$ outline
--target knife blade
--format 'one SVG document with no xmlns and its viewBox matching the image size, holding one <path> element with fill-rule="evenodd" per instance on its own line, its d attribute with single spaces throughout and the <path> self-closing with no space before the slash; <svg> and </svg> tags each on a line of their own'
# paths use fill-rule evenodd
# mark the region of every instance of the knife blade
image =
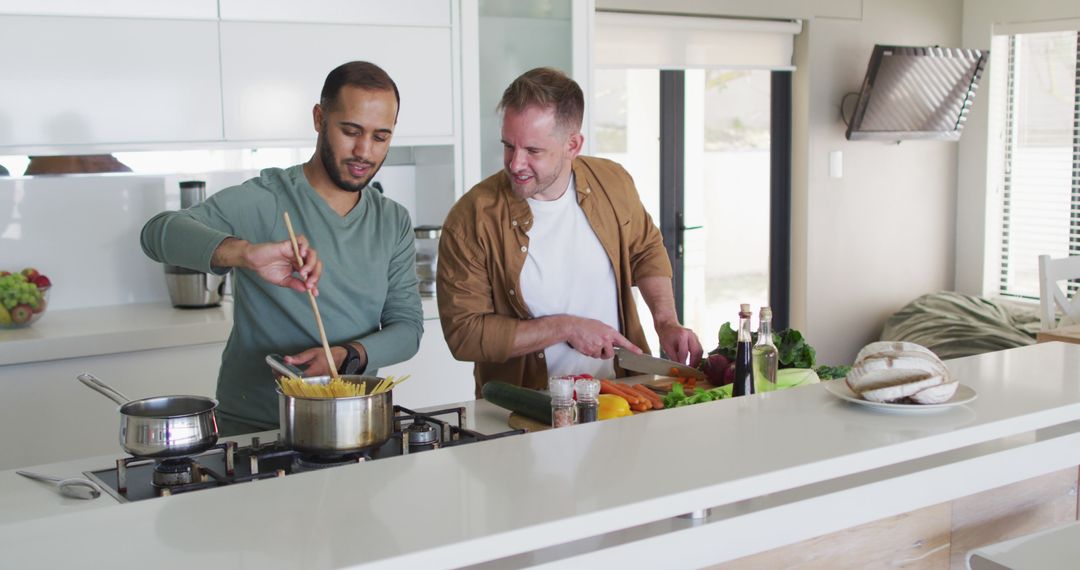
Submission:
<svg viewBox="0 0 1080 570">
<path fill-rule="evenodd" d="M 655 357 L 645 354 L 637 354 L 621 347 L 615 347 L 614 350 L 619 366 L 626 370 L 662 376 L 672 376 L 672 368 L 677 369 L 679 377 L 691 377 L 701 380 L 705 379 L 704 373 L 698 370 L 676 362 Z"/>
</svg>

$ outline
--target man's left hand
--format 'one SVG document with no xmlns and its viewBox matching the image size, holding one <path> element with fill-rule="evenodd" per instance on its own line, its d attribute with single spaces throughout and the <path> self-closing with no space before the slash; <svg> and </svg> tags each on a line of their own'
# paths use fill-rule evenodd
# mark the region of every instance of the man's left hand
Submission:
<svg viewBox="0 0 1080 570">
<path fill-rule="evenodd" d="M 703 350 L 698 338 L 693 331 L 676 323 L 657 325 L 656 330 L 658 334 L 662 351 L 673 361 L 693 367 L 697 366 L 703 354 Z"/>
</svg>

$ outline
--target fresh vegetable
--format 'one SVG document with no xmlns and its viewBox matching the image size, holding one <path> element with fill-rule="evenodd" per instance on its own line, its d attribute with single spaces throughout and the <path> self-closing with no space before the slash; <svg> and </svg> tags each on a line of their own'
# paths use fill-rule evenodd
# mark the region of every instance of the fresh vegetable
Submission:
<svg viewBox="0 0 1080 570">
<path fill-rule="evenodd" d="M 723 354 L 715 353 L 717 354 L 709 354 L 707 359 L 703 360 L 703 371 L 706 375 L 707 382 L 715 386 L 719 386 L 733 382 L 733 368 L 730 376 L 726 373 L 732 363 L 730 359 Z"/>
<path fill-rule="evenodd" d="M 844 365 L 834 366 L 820 365 L 816 370 L 818 376 L 823 380 L 838 379 L 845 378 L 851 370 L 851 366 Z"/>
<path fill-rule="evenodd" d="M 632 412 L 626 399 L 612 394 L 602 394 L 598 396 L 598 419 L 603 420 L 632 415 Z"/>
<path fill-rule="evenodd" d="M 635 384 L 630 387 L 645 396 L 653 409 L 662 409 L 664 406 L 660 397 L 652 390 L 642 384 Z"/>
<path fill-rule="evenodd" d="M 551 425 L 551 396 L 545 393 L 497 381 L 485 383 L 482 389 L 482 396 L 491 403 L 549 425 Z"/>
<path fill-rule="evenodd" d="M 707 390 L 697 389 L 687 392 L 679 383 L 672 383 L 672 389 L 663 399 L 664 407 L 677 407 L 689 405 L 731 397 L 732 384 L 730 384 Z M 777 389 L 782 389 L 816 383 L 820 380 L 814 370 L 800 368 L 778 369 L 777 378 Z"/>
<path fill-rule="evenodd" d="M 718 346 L 710 352 L 708 359 L 703 359 L 700 369 L 705 372 L 711 384 L 719 386 L 731 383 L 734 377 L 734 367 L 733 362 L 736 354 L 737 340 L 737 332 L 729 322 L 722 325 L 718 333 Z M 801 332 L 794 329 L 787 329 L 773 334 L 773 342 L 778 352 L 778 369 L 782 370 L 787 368 L 804 369 L 814 369 L 816 364 L 816 350 L 807 343 Z M 821 379 L 844 378 L 850 370 L 850 366 L 831 366 L 821 365 L 816 368 L 817 376 Z M 752 331 L 752 340 L 756 344 L 758 333 Z"/>
<path fill-rule="evenodd" d="M 644 396 L 638 393 L 627 386 L 618 384 L 610 380 L 601 379 L 601 394 L 613 394 L 622 397 L 628 401 L 632 410 L 637 411 L 646 411 L 652 408 L 649 402 Z"/>
<path fill-rule="evenodd" d="M 663 403 L 665 407 L 678 407 L 730 397 L 731 386 L 725 386 L 709 390 L 695 389 L 691 395 L 686 394 L 681 384 L 677 383 L 672 383 L 671 391 L 663 398 Z"/>
</svg>

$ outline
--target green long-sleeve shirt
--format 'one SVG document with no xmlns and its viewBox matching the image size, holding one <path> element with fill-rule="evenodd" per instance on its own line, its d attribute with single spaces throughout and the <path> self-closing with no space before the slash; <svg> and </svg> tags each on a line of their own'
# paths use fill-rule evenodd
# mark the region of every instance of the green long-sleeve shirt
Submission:
<svg viewBox="0 0 1080 570">
<path fill-rule="evenodd" d="M 407 360 L 417 352 L 422 332 L 422 312 L 415 269 L 415 247 L 411 219 L 404 207 L 366 187 L 357 205 L 342 218 L 308 184 L 301 164 L 287 169 L 264 169 L 259 177 L 220 191 L 206 201 L 186 210 L 163 212 L 148 221 L 140 234 L 143 251 L 156 261 L 206 272 L 223 270 L 211 267 L 211 256 L 219 244 L 230 236 L 256 243 L 289 240 L 282 213 L 288 211 L 296 233 L 305 235 L 323 262 L 324 270 L 318 285 L 318 304 L 330 345 L 339 345 L 352 341 L 363 343 L 369 359 L 365 374 L 375 374 L 379 367 Z M 269 284 L 252 271 L 241 269 L 233 271 L 234 325 L 222 358 L 217 391 L 221 416 L 268 429 L 278 427 L 278 405 L 273 373 L 263 360 L 268 353 L 291 354 L 322 345 L 307 294 Z"/>
</svg>

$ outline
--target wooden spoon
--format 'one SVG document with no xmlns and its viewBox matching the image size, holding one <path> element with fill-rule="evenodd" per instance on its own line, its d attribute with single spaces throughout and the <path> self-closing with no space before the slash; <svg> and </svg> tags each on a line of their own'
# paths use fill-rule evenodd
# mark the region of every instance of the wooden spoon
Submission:
<svg viewBox="0 0 1080 570">
<path fill-rule="evenodd" d="M 315 297 L 311 290 L 307 290 L 308 296 L 317 324 L 327 363 L 332 379 L 340 379 L 329 345 Z M 292 226 L 290 217 L 287 211 L 283 213 L 284 219 L 298 265 L 303 266 L 303 261 L 300 254 L 297 240 Z"/>
</svg>

